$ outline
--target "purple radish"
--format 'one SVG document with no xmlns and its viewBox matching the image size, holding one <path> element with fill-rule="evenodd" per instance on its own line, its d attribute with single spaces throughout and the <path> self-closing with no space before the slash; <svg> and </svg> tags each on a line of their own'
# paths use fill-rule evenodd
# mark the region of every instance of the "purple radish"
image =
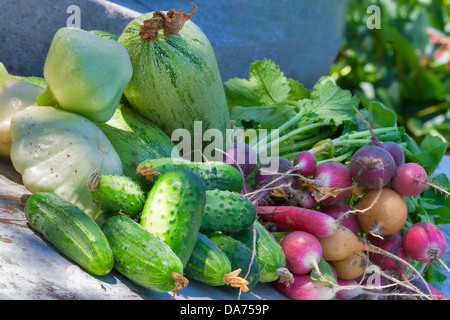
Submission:
<svg viewBox="0 0 450 320">
<path fill-rule="evenodd" d="M 292 272 L 298 274 L 306 274 L 317 268 L 322 256 L 322 249 L 320 244 L 316 237 L 307 232 L 301 231 L 292 231 L 281 239 L 280 244 L 285 255 L 287 269 Z"/>
<path fill-rule="evenodd" d="M 421 194 L 425 190 L 426 186 L 427 174 L 423 167 L 416 163 L 406 163 L 398 168 L 392 179 L 392 185 L 393 189 L 403 196 L 412 197 Z"/>
<path fill-rule="evenodd" d="M 336 292 L 336 298 L 342 300 L 350 300 L 355 298 L 365 293 L 365 292 L 362 288 L 358 287 L 358 282 L 354 279 L 345 279 L 337 278 L 338 285 L 342 287 L 342 290 Z M 352 287 L 352 289 L 349 289 L 345 287 Z"/>
<path fill-rule="evenodd" d="M 302 151 L 298 153 L 297 153 L 295 157 L 294 158 L 293 163 L 296 174 L 297 173 L 304 176 L 309 176 L 313 174 L 315 170 L 317 165 L 317 161 L 315 157 L 311 152 L 307 151 Z"/>
<path fill-rule="evenodd" d="M 382 143 L 383 147 L 391 154 L 397 167 L 399 167 L 405 163 L 405 155 L 403 150 L 400 146 L 400 145 L 394 142 L 390 141 L 387 141 Z"/>
<path fill-rule="evenodd" d="M 288 159 L 280 157 L 269 157 L 261 163 L 256 171 L 255 178 L 255 187 L 261 191 L 255 199 L 251 199 L 253 204 L 257 205 L 271 193 L 276 195 L 276 197 L 281 197 L 288 198 L 292 190 L 296 190 L 299 185 L 298 177 L 287 174 L 292 168 L 292 163 Z"/>
<path fill-rule="evenodd" d="M 429 263 L 437 260 L 442 263 L 440 257 L 444 254 L 446 247 L 446 239 L 442 233 L 434 224 L 427 222 L 419 222 L 408 228 L 405 233 L 403 239 L 403 245 L 406 252 L 415 260 L 420 262 Z"/>
<path fill-rule="evenodd" d="M 369 189 L 378 189 L 388 184 L 394 175 L 396 170 L 396 167 L 394 159 L 390 153 L 385 149 L 381 147 L 373 145 L 367 145 L 357 150 L 352 156 L 349 167 L 351 176 L 359 186 Z"/>
<path fill-rule="evenodd" d="M 298 190 L 298 191 L 294 193 L 296 203 L 300 206 L 300 207 L 309 209 L 313 207 L 316 203 L 316 202 L 310 191 L 311 190 L 304 189 L 306 190 Z"/>
<path fill-rule="evenodd" d="M 257 163 L 257 153 L 252 147 L 247 144 L 241 142 L 237 142 L 228 146 L 225 151 L 227 153 L 223 155 L 223 162 L 227 163 L 234 167 L 238 169 L 240 167 L 245 177 L 252 173 Z"/>
<path fill-rule="evenodd" d="M 247 182 L 244 182 L 243 188 L 242 189 L 239 193 L 242 195 L 246 195 L 251 192 L 253 191 L 253 189 L 251 185 Z"/>
<path fill-rule="evenodd" d="M 399 232 L 392 235 L 382 238 L 371 236 L 369 236 L 370 243 L 390 253 L 391 253 L 405 261 L 410 262 L 411 258 L 407 253 L 403 246 L 403 236 L 401 232 Z M 372 262 L 377 265 L 383 270 L 387 271 L 391 271 L 396 270 L 401 276 L 405 278 L 406 266 L 400 262 L 388 256 L 376 253 L 370 252 L 369 257 Z"/>
<path fill-rule="evenodd" d="M 351 192 L 352 180 L 350 173 L 346 166 L 339 162 L 331 161 L 327 161 L 317 166 L 313 176 L 313 187 L 317 190 L 312 193 L 316 200 L 317 201 L 323 204 L 330 204 L 340 202 Z"/>
<path fill-rule="evenodd" d="M 292 163 L 288 159 L 280 157 L 271 157 L 264 160 L 259 167 L 255 175 L 255 181 L 257 188 L 261 188 L 261 187 L 265 186 L 274 180 L 280 177 L 280 173 L 285 173 L 292 169 Z M 278 185 L 282 184 L 288 180 L 288 176 L 286 176 L 274 182 Z"/>
<path fill-rule="evenodd" d="M 326 205 L 322 206 L 319 211 L 324 213 L 332 217 L 336 220 L 342 225 L 346 227 L 354 233 L 357 234 L 359 231 L 359 223 L 356 214 L 352 213 L 349 213 L 344 216 L 343 214 L 352 210 L 352 209 L 349 205 L 342 203 L 334 203 L 336 204 Z"/>
</svg>

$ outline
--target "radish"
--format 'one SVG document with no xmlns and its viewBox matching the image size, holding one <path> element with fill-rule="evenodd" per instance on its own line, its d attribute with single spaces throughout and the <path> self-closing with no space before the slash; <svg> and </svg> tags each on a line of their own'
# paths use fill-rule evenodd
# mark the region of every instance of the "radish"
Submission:
<svg viewBox="0 0 450 320">
<path fill-rule="evenodd" d="M 310 233 L 315 236 L 325 237 L 330 236 L 336 232 L 338 225 L 335 219 L 324 213 L 310 209 L 291 206 L 257 206 L 256 209 L 258 215 L 264 219 L 291 230 L 305 231 Z"/>
<path fill-rule="evenodd" d="M 448 270 L 450 269 L 445 265 L 441 259 L 441 257 L 444 253 L 446 248 L 446 239 L 442 233 L 434 224 L 427 222 L 419 222 L 408 228 L 405 233 L 403 239 L 404 250 L 415 260 L 426 263 L 429 263 L 437 260 Z"/>
<path fill-rule="evenodd" d="M 304 176 L 309 176 L 313 174 L 315 170 L 317 165 L 317 161 L 315 157 L 311 152 L 307 151 L 300 151 L 302 152 L 297 153 L 293 161 L 295 172 Z"/>
<path fill-rule="evenodd" d="M 324 282 L 316 280 L 311 279 L 310 274 L 302 275 L 293 273 L 294 282 L 288 285 L 284 283 L 277 281 L 273 282 L 274 286 L 282 293 L 288 297 L 294 300 L 332 300 L 335 296 L 336 293 L 332 286 Z"/>
<path fill-rule="evenodd" d="M 434 184 L 427 180 L 428 178 L 427 174 L 424 168 L 420 165 L 416 163 L 406 163 L 399 167 L 398 167 L 392 179 L 392 188 L 396 191 L 403 196 L 410 197 L 416 196 L 420 194 L 424 191 L 427 186 L 429 186 L 439 191 L 450 195 L 450 193 L 446 190 L 441 187 Z"/>
<path fill-rule="evenodd" d="M 392 185 L 393 189 L 403 196 L 412 197 L 421 194 L 425 190 L 426 184 L 427 174 L 423 167 L 416 163 L 406 163 L 398 168 L 392 180 Z"/>
<path fill-rule="evenodd" d="M 393 156 L 389 150 L 394 150 L 392 151 L 397 158 L 399 156 L 395 153 L 398 151 L 394 146 L 387 144 L 387 146 L 380 142 L 369 123 L 365 120 L 357 108 L 353 107 L 359 115 L 361 119 L 366 125 L 371 133 L 372 144 L 364 146 L 356 151 L 351 158 L 349 168 L 352 177 L 360 187 L 371 189 L 377 189 L 386 186 L 392 178 L 396 169 L 396 163 Z"/>
<path fill-rule="evenodd" d="M 363 289 L 358 286 L 358 282 L 354 279 L 345 279 L 337 278 L 338 285 L 343 289 L 337 292 L 336 293 L 336 298 L 342 300 L 348 300 L 353 299 L 365 293 Z M 352 289 L 346 289 L 346 287 L 352 287 Z"/>
<path fill-rule="evenodd" d="M 309 274 L 301 275 L 293 273 L 293 277 L 294 281 L 292 283 L 288 284 L 278 281 L 273 282 L 273 284 L 278 290 L 289 298 L 295 300 L 331 300 L 335 298 L 346 299 L 351 299 L 363 293 L 370 295 L 378 295 L 378 294 L 364 289 L 366 288 L 357 284 L 356 281 L 350 281 L 337 279 L 338 284 L 317 280 L 313 280 Z"/>
<path fill-rule="evenodd" d="M 269 157 L 260 164 L 255 174 L 255 185 L 258 190 L 254 195 L 259 194 L 255 199 L 252 195 L 250 199 L 254 205 L 258 205 L 263 199 L 267 198 L 270 193 L 275 193 L 276 197 L 283 197 L 288 199 L 291 191 L 297 189 L 299 185 L 297 177 L 290 176 L 288 173 L 292 170 L 292 163 L 288 159 L 280 157 Z"/>
<path fill-rule="evenodd" d="M 350 161 L 349 167 L 350 173 L 352 177 L 360 187 L 371 189 L 377 189 L 386 186 L 395 174 L 396 167 L 394 159 L 390 153 L 385 149 L 379 146 L 373 145 L 367 145 L 357 150 L 353 155 Z"/>
<path fill-rule="evenodd" d="M 330 204 L 339 202 L 345 198 L 350 192 L 352 184 L 352 178 L 349 171 L 346 166 L 339 162 L 333 161 L 328 161 L 318 165 L 314 173 L 313 178 L 309 183 L 314 190 L 312 193 L 316 200 L 317 201 L 323 204 Z"/>
<path fill-rule="evenodd" d="M 401 232 L 399 232 L 384 238 L 369 236 L 370 243 L 378 247 L 399 257 L 404 260 L 409 262 L 411 258 L 404 249 L 403 244 L 403 236 Z M 369 253 L 369 258 L 374 264 L 378 265 L 381 269 L 386 271 L 393 270 L 398 271 L 400 275 L 404 278 L 406 278 L 405 271 L 405 265 L 396 260 L 384 255 L 375 253 Z"/>
<path fill-rule="evenodd" d="M 341 260 L 332 261 L 331 265 L 332 264 L 337 274 L 338 278 L 349 280 L 354 279 L 364 274 L 366 268 L 368 264 L 368 258 L 363 251 L 359 251 L 352 254 L 348 257 Z"/>
<path fill-rule="evenodd" d="M 306 274 L 317 268 L 322 256 L 322 249 L 320 244 L 316 237 L 307 232 L 301 231 L 294 231 L 289 233 L 281 239 L 280 244 L 286 257 L 286 266 L 290 272 L 298 274 Z"/>
<path fill-rule="evenodd" d="M 249 182 L 244 181 L 243 187 L 241 191 L 239 193 L 245 196 L 246 195 L 252 192 L 253 190 L 252 186 L 248 183 Z"/>
<path fill-rule="evenodd" d="M 280 174 L 288 172 L 292 167 L 292 163 L 288 159 L 281 157 L 269 157 L 262 162 L 259 166 L 256 172 L 255 177 L 255 183 L 258 188 L 265 186 L 281 176 Z M 275 181 L 276 185 L 280 185 L 280 181 Z"/>
<path fill-rule="evenodd" d="M 317 203 L 312 195 L 310 190 L 306 189 L 302 190 L 298 190 L 298 191 L 293 193 L 293 199 L 300 207 L 310 209 Z"/>
<path fill-rule="evenodd" d="M 407 204 L 401 195 L 394 190 L 389 188 L 384 188 L 380 190 L 370 190 L 361 198 L 357 205 L 357 216 L 359 224 L 364 231 L 374 235 L 391 235 L 400 231 L 404 226 L 408 216 Z"/>
<path fill-rule="evenodd" d="M 257 153 L 252 147 L 247 144 L 240 142 L 235 143 L 231 144 L 227 147 L 223 156 L 223 162 L 227 163 L 234 167 L 238 169 L 238 171 L 240 167 L 245 177 L 252 173 L 257 163 Z"/>
<path fill-rule="evenodd" d="M 403 150 L 400 146 L 400 145 L 392 141 L 387 141 L 382 143 L 382 145 L 392 156 L 394 160 L 395 164 L 397 168 L 404 164 L 405 162 L 405 155 Z"/>
<path fill-rule="evenodd" d="M 334 204 L 321 206 L 319 211 L 324 213 L 332 217 L 341 224 L 356 234 L 358 233 L 359 229 L 359 223 L 357 218 L 355 214 L 351 213 L 352 214 L 346 214 L 353 210 L 349 205 L 342 203 L 336 203 Z"/>
</svg>

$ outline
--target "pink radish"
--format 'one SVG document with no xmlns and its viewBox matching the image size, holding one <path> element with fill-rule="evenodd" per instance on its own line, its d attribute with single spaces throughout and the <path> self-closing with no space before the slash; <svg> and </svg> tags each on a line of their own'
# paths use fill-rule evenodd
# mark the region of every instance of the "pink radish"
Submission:
<svg viewBox="0 0 450 320">
<path fill-rule="evenodd" d="M 278 281 L 273 282 L 273 284 L 278 290 L 289 298 L 295 300 L 331 300 L 339 296 L 342 299 L 351 299 L 363 293 L 371 295 L 378 295 L 368 290 L 364 290 L 364 287 L 359 286 L 352 281 L 337 280 L 339 284 L 328 283 L 317 280 L 313 280 L 309 274 L 301 275 L 293 273 L 294 282 L 290 284 L 283 283 Z"/>
<path fill-rule="evenodd" d="M 258 215 L 264 219 L 291 230 L 305 231 L 310 233 L 315 236 L 326 237 L 330 236 L 336 232 L 338 225 L 335 219 L 324 213 L 310 209 L 291 206 L 257 206 L 256 209 Z"/>
<path fill-rule="evenodd" d="M 316 237 L 307 232 L 301 231 L 294 231 L 289 233 L 281 239 L 280 244 L 286 257 L 286 266 L 290 272 L 298 274 L 306 274 L 317 268 L 322 256 L 322 249 L 320 244 Z"/>
<path fill-rule="evenodd" d="M 446 190 L 441 187 L 434 184 L 427 180 L 428 178 L 427 174 L 424 168 L 420 165 L 416 163 L 406 163 L 399 167 L 398 167 L 392 179 L 392 188 L 396 191 L 403 196 L 410 197 L 416 196 L 420 194 L 424 191 L 427 186 L 429 186 L 439 191 L 450 195 L 450 193 Z"/>
<path fill-rule="evenodd" d="M 434 224 L 427 222 L 419 222 L 408 228 L 405 233 L 403 239 L 403 243 L 405 250 L 414 260 L 426 263 L 428 263 L 438 260 L 448 271 L 448 267 L 441 261 L 441 257 L 444 253 L 446 248 L 446 239 L 442 233 Z"/>
<path fill-rule="evenodd" d="M 336 291 L 329 285 L 321 281 L 316 280 L 312 280 L 309 274 L 305 275 L 293 274 L 294 282 L 288 285 L 284 283 L 277 281 L 273 282 L 274 286 L 282 293 L 288 297 L 294 300 L 331 300 L 335 297 Z"/>
<path fill-rule="evenodd" d="M 356 234 L 359 232 L 359 223 L 356 215 L 353 213 L 343 215 L 353 209 L 348 205 L 343 203 L 336 203 L 334 204 L 321 206 L 319 211 L 324 213 L 332 217 L 350 230 Z"/>
<path fill-rule="evenodd" d="M 304 176 L 309 176 L 313 174 L 315 170 L 317 165 L 317 161 L 315 157 L 311 152 L 307 151 L 302 151 L 298 153 L 297 153 L 295 157 L 294 158 L 293 163 L 296 174 L 297 173 Z"/>
<path fill-rule="evenodd" d="M 314 173 L 312 187 L 316 189 L 313 193 L 313 195 L 317 200 L 324 204 L 330 204 L 342 201 L 347 196 L 351 190 L 352 182 L 352 178 L 349 171 L 346 166 L 339 162 L 333 161 L 328 161 L 318 165 Z"/>
<path fill-rule="evenodd" d="M 425 182 L 428 176 L 426 172 L 423 167 L 416 163 L 406 163 L 398 168 L 392 180 L 392 185 L 393 189 L 403 196 L 412 197 L 421 194 L 425 190 L 426 186 Z"/>
<path fill-rule="evenodd" d="M 390 153 L 384 148 L 374 145 L 367 145 L 357 150 L 352 157 L 349 166 L 350 172 L 352 177 L 360 187 L 371 189 L 378 189 L 382 186 L 386 186 L 395 174 L 396 167 L 394 159 Z"/>
</svg>

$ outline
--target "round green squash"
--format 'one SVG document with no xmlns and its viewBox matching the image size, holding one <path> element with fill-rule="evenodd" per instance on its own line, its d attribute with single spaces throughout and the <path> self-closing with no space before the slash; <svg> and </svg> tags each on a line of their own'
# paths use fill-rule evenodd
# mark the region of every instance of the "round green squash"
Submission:
<svg viewBox="0 0 450 320">
<path fill-rule="evenodd" d="M 170 29 L 170 18 L 176 19 L 184 14 L 190 17 L 195 11 L 189 15 L 172 10 L 168 12 L 149 12 L 131 21 L 124 29 L 118 40 L 129 52 L 133 68 L 133 76 L 124 91 L 124 95 L 134 109 L 154 123 L 170 136 L 176 129 L 185 129 L 192 136 L 194 132 L 194 122 L 199 121 L 196 126 L 201 125 L 202 136 L 197 138 L 202 140 L 204 131 L 211 129 L 219 129 L 225 142 L 226 129 L 230 128 L 230 121 L 224 89 L 213 48 L 205 35 L 199 27 L 190 20 L 185 21 L 181 29 L 175 35 L 165 29 Z M 154 39 L 150 39 L 145 27 L 154 16 L 162 21 L 160 27 L 153 30 Z"/>
</svg>

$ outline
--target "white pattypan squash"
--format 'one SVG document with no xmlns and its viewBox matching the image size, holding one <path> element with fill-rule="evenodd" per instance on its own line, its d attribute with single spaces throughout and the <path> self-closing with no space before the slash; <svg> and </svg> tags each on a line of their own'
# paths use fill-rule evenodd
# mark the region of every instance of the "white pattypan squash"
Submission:
<svg viewBox="0 0 450 320">
<path fill-rule="evenodd" d="M 0 156 L 9 156 L 11 147 L 10 126 L 10 122 L 13 114 L 31 105 L 36 105 L 36 98 L 44 92 L 46 89 L 36 85 L 25 81 L 21 81 L 9 75 L 2 63 L 0 63 Z"/>
<path fill-rule="evenodd" d="M 32 192 L 51 191 L 76 205 L 93 218 L 99 211 L 91 200 L 87 182 L 89 177 L 96 169 L 100 169 L 102 173 L 122 175 L 123 171 L 120 158 L 108 139 L 94 123 L 80 115 L 52 107 L 38 106 L 30 106 L 12 116 L 10 133 L 12 139 L 11 160 L 16 170 L 21 173 L 24 185 Z"/>
</svg>

